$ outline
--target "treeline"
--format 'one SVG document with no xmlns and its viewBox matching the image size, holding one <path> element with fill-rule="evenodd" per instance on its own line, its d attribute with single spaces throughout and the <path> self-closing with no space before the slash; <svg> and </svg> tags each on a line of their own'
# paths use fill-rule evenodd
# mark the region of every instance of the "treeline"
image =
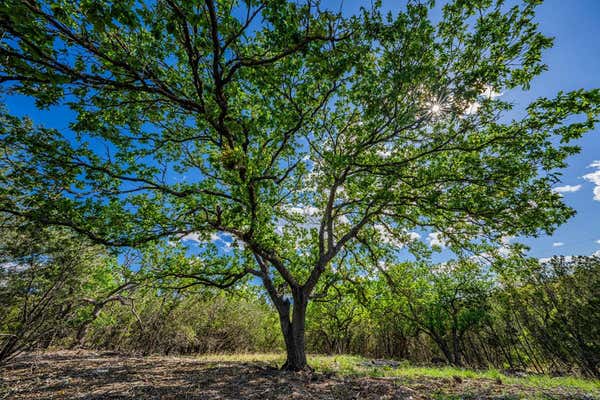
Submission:
<svg viewBox="0 0 600 400">
<path fill-rule="evenodd" d="M 21 352 L 33 349 L 87 347 L 140 353 L 189 354 L 193 353 L 277 350 L 281 348 L 281 340 L 277 330 L 276 316 L 263 298 L 252 287 L 240 288 L 228 292 L 196 286 L 181 290 L 160 284 L 151 274 L 130 268 L 133 261 L 125 257 L 120 260 L 105 249 L 62 229 L 41 229 L 33 225 L 19 223 L 12 228 L 12 220 L 3 221 L 0 245 L 0 364 L 9 361 Z"/>
<path fill-rule="evenodd" d="M 314 351 L 330 353 L 354 353 L 376 357 L 395 358 L 427 363 L 446 363 L 477 368 L 493 367 L 517 371 L 533 371 L 538 373 L 600 375 L 600 257 L 556 257 L 542 263 L 529 263 L 514 274 L 501 276 L 474 262 L 467 262 L 434 266 L 408 263 L 380 271 L 377 279 L 346 287 L 355 293 L 342 293 L 342 297 L 313 305 L 310 318 L 309 341 Z"/>
<path fill-rule="evenodd" d="M 379 266 L 370 274 L 351 277 L 338 273 L 332 276 L 309 305 L 306 338 L 309 351 L 319 353 L 352 353 L 371 357 L 405 359 L 417 363 L 443 363 L 478 368 L 493 367 L 515 371 L 600 376 L 600 257 L 558 257 L 543 263 L 536 262 L 500 267 L 472 259 L 433 265 L 424 262 Z M 206 287 L 188 275 L 181 281 L 161 278 L 140 266 L 145 260 L 119 257 L 65 230 L 40 228 L 22 223 L 11 227 L 11 221 L 3 221 L 0 248 L 0 363 L 5 363 L 21 352 L 33 349 L 82 347 L 148 354 L 182 354 L 281 351 L 283 344 L 277 316 L 265 296 L 252 281 L 223 290 Z"/>
</svg>

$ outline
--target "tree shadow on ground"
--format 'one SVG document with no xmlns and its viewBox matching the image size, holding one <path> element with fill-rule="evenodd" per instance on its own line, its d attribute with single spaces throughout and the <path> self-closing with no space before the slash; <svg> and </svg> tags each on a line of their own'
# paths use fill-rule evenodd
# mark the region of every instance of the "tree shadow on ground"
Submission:
<svg viewBox="0 0 600 400">
<path fill-rule="evenodd" d="M 257 364 L 223 362 L 215 363 L 198 361 L 190 358 L 160 357 L 150 357 L 146 358 L 96 354 L 68 354 L 62 353 L 36 357 L 26 356 L 6 370 L 3 377 L 7 398 L 16 399 L 87 399 L 91 400 L 110 399 L 233 399 L 367 399 L 420 399 L 411 389 L 398 386 L 391 381 L 364 380 L 351 380 L 320 374 L 294 373 L 280 371 L 273 367 Z"/>
<path fill-rule="evenodd" d="M 189 357 L 137 357 L 104 352 L 99 353 L 87 351 L 61 351 L 49 353 L 23 355 L 11 366 L 0 371 L 0 400 L 79 399 L 93 400 L 116 399 L 164 399 L 175 400 L 186 399 L 220 400 L 247 399 L 268 400 L 291 399 L 349 399 L 404 399 L 409 400 L 432 399 L 514 399 L 534 397 L 540 394 L 523 387 L 496 384 L 482 380 L 466 380 L 458 384 L 451 379 L 419 377 L 415 379 L 394 379 L 359 377 L 342 377 L 333 375 L 283 372 L 266 363 L 219 362 L 202 361 Z M 543 393 L 543 399 L 587 399 L 590 397 L 561 393 Z"/>
</svg>

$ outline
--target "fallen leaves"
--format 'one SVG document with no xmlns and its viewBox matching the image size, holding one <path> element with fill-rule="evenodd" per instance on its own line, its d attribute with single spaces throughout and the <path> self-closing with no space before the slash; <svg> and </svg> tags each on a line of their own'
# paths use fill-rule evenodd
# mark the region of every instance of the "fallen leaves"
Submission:
<svg viewBox="0 0 600 400">
<path fill-rule="evenodd" d="M 292 373 L 279 370 L 264 362 L 244 362 L 224 361 L 214 362 L 187 357 L 169 357 L 163 356 L 137 357 L 110 353 L 60 351 L 20 356 L 14 364 L 0 372 L 0 399 L 24 400 L 57 399 L 137 399 L 141 400 L 158 399 L 193 399 L 212 400 L 245 399 L 268 400 L 291 399 L 335 400 L 390 400 L 394 399 L 415 400 L 453 398 L 480 399 L 527 398 L 539 393 L 530 388 L 508 385 L 493 380 L 454 378 L 427 378 L 409 379 L 339 376 L 329 373 Z M 552 398 L 589 399 L 584 394 L 556 392 L 543 394 Z"/>
</svg>

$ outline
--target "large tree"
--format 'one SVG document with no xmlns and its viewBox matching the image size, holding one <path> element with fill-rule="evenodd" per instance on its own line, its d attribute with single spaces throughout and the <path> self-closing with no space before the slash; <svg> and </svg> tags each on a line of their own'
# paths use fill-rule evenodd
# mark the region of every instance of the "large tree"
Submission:
<svg viewBox="0 0 600 400">
<path fill-rule="evenodd" d="M 405 256 L 402 246 L 420 256 L 429 250 L 414 232 L 426 232 L 458 253 L 479 252 L 508 235 L 532 235 L 555 228 L 573 213 L 550 188 L 567 157 L 578 149 L 567 144 L 592 128 L 599 112 L 600 92 L 582 90 L 540 99 L 517 111 L 495 95 L 516 88 L 527 89 L 533 78 L 545 70 L 540 55 L 553 41 L 539 33 L 533 16 L 537 0 L 527 0 L 511 8 L 497 0 L 455 0 L 445 5 L 439 17 L 429 17 L 434 2 L 410 2 L 400 11 L 384 16 L 378 4 L 350 18 L 313 0 L 168 0 L 146 1 L 0 0 L 0 81 L 4 90 L 34 98 L 38 107 L 57 110 L 72 119 L 69 130 L 48 129 L 3 112 L 0 194 L 0 210 L 43 223 L 68 227 L 104 245 L 123 247 L 164 244 L 184 237 L 196 239 L 197 248 L 176 274 L 222 288 L 253 275 L 262 282 L 278 312 L 287 350 L 286 368 L 296 371 L 307 367 L 304 345 L 306 303 L 332 281 L 321 276 L 357 268 L 374 247 L 383 259 Z"/>
</svg>

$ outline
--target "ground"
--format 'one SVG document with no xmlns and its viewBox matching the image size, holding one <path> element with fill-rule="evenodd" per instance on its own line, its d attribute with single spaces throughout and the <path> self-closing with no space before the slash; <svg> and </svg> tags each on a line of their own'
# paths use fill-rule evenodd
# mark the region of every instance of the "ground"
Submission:
<svg viewBox="0 0 600 400">
<path fill-rule="evenodd" d="M 57 351 L 22 355 L 10 365 L 0 370 L 0 399 L 98 399 L 258 399 L 262 400 L 281 399 L 404 399 L 408 400 L 439 399 L 600 399 L 600 382 L 570 378 L 528 377 L 522 378 L 504 376 L 498 372 L 479 372 L 446 368 L 420 368 L 396 363 L 374 362 L 357 357 L 341 356 L 314 356 L 309 359 L 315 369 L 315 373 L 292 373 L 279 371 L 276 366 L 281 365 L 282 356 L 277 354 L 186 357 L 164 356 L 136 357 L 107 352 L 77 351 Z"/>
</svg>

